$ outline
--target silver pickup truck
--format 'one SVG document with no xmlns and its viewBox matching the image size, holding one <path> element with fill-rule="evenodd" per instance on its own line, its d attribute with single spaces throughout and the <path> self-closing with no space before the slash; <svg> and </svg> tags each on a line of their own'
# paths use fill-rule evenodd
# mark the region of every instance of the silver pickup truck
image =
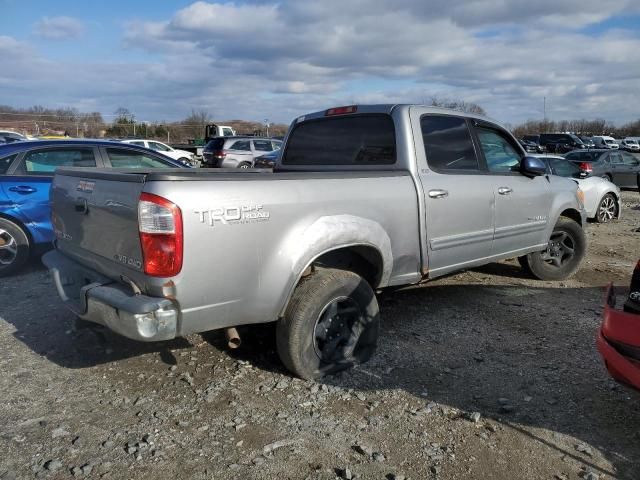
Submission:
<svg viewBox="0 0 640 480">
<path fill-rule="evenodd" d="M 375 292 L 386 287 L 417 284 L 448 273 L 516 256 L 533 276 L 543 280 L 563 280 L 576 271 L 586 250 L 581 192 L 573 181 L 550 175 L 541 159 L 527 157 L 516 139 L 497 123 L 479 116 L 415 105 L 344 106 L 299 117 L 293 122 L 274 172 L 251 170 L 142 170 L 58 169 L 50 196 L 57 248 L 43 257 L 62 299 L 75 314 L 131 338 L 143 341 L 163 340 L 214 329 L 226 329 L 233 342 L 235 326 L 277 321 L 277 347 L 283 363 L 302 378 L 317 378 L 367 360 L 375 350 L 381 324 Z"/>
</svg>

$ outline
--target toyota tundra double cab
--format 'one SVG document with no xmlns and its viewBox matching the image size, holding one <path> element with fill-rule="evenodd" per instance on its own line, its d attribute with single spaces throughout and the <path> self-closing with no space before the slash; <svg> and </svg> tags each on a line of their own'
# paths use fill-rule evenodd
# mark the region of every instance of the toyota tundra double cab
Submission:
<svg viewBox="0 0 640 480">
<path fill-rule="evenodd" d="M 362 105 L 333 108 L 294 119 L 274 170 L 143 170 L 129 171 L 71 168 L 56 171 L 51 196 L 56 248 L 44 257 L 60 296 L 74 314 L 138 341 L 158 341 L 215 329 L 226 329 L 231 342 L 239 342 L 234 326 L 276 322 L 277 350 L 285 365 L 300 378 L 318 378 L 367 360 L 373 354 L 380 332 L 380 315 L 375 293 L 385 288 L 421 283 L 448 273 L 517 256 L 525 269 L 541 280 L 562 280 L 575 273 L 585 253 L 584 212 L 580 190 L 572 180 L 550 175 L 542 160 L 527 156 L 516 139 L 498 123 L 481 116 L 416 105 Z"/>
</svg>

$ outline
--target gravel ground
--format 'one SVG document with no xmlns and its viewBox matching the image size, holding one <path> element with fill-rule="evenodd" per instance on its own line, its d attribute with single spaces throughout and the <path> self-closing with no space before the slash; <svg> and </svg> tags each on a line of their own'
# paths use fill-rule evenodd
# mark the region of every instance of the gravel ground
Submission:
<svg viewBox="0 0 640 480">
<path fill-rule="evenodd" d="M 72 315 L 61 305 L 44 268 L 34 264 L 24 273 L 0 282 L 0 478 L 103 478 L 374 479 L 481 478 L 580 479 L 640 479 L 640 394 L 610 381 L 595 348 L 595 334 L 601 318 L 602 286 L 611 280 L 625 287 L 640 250 L 640 199 L 637 192 L 624 192 L 624 219 L 609 225 L 588 225 L 589 253 L 581 271 L 572 280 L 556 283 L 534 281 L 523 276 L 515 261 L 495 264 L 435 281 L 425 287 L 384 293 L 379 297 L 384 324 L 380 348 L 372 362 L 319 384 L 293 379 L 282 367 L 275 352 L 274 328 L 270 325 L 243 330 L 243 347 L 227 352 L 220 332 L 157 344 L 137 344 L 98 327 L 76 328 Z"/>
</svg>

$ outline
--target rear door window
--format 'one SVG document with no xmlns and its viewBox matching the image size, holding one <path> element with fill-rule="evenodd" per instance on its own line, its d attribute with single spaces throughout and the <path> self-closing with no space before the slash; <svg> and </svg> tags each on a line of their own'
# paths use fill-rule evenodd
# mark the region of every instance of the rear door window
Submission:
<svg viewBox="0 0 640 480">
<path fill-rule="evenodd" d="M 479 166 L 472 139 L 466 120 L 461 117 L 442 115 L 426 115 L 421 118 L 421 128 L 428 166 L 436 171 L 444 173 L 452 173 L 458 171 L 479 171 Z"/>
<path fill-rule="evenodd" d="M 26 153 L 16 173 L 39 174 L 53 175 L 57 167 L 97 167 L 93 148 L 86 148 L 70 147 L 68 148 L 53 148 L 33 150 Z"/>
<path fill-rule="evenodd" d="M 176 168 L 176 166 L 166 161 L 148 153 L 125 149 L 111 148 L 106 149 L 107 156 L 113 168 L 147 169 L 150 168 Z"/>
<path fill-rule="evenodd" d="M 389 115 L 382 115 L 372 114 L 318 119 L 298 124 L 291 133 L 282 163 L 286 165 L 300 165 L 313 166 L 320 165 L 343 166 L 393 165 L 396 161 L 396 154 L 395 131 L 393 121 Z"/>
<path fill-rule="evenodd" d="M 621 152 L 620 155 L 622 155 L 622 160 L 625 165 L 634 166 L 638 165 L 639 161 L 635 156 L 629 153 L 625 152 Z"/>
<path fill-rule="evenodd" d="M 240 140 L 242 141 L 237 141 L 232 144 L 232 145 L 228 148 L 232 150 L 243 151 L 251 151 L 251 148 L 250 141 L 244 141 Z"/>
</svg>

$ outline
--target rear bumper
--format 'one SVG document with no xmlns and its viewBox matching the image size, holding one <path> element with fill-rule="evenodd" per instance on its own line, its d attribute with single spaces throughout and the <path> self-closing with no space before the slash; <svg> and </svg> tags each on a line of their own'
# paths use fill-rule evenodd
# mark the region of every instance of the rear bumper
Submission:
<svg viewBox="0 0 640 480">
<path fill-rule="evenodd" d="M 608 286 L 602 325 L 597 338 L 597 347 L 611 376 L 616 380 L 640 390 L 640 358 L 636 358 L 637 352 L 640 352 L 640 315 L 626 312 L 615 309 L 615 296 L 612 284 Z"/>
<path fill-rule="evenodd" d="M 57 251 L 53 250 L 44 255 L 42 260 L 49 270 L 59 295 L 67 307 L 80 318 L 103 325 L 119 334 L 132 339 L 146 342 L 172 339 L 177 336 L 179 311 L 173 302 L 165 298 L 158 298 L 134 293 L 131 288 L 116 282 L 82 265 Z"/>
</svg>

